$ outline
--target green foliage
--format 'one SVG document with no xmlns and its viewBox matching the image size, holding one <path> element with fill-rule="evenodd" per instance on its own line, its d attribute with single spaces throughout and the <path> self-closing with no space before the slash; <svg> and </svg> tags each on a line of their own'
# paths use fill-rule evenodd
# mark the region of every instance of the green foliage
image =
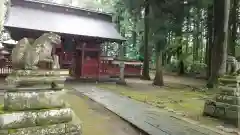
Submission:
<svg viewBox="0 0 240 135">
<path fill-rule="evenodd" d="M 198 73 L 196 74 L 203 73 L 206 69 L 207 65 L 198 61 L 196 62 L 195 62 L 189 65 L 188 67 L 189 67 L 187 71 L 190 73 Z"/>
<path fill-rule="evenodd" d="M 207 65 L 203 63 L 202 63 L 199 61 L 193 62 L 192 59 L 192 55 L 190 55 L 187 57 L 186 57 L 187 55 L 185 55 L 184 59 L 185 58 L 184 60 L 182 56 L 182 58 L 184 62 L 185 67 L 185 71 L 188 73 L 193 74 L 191 73 L 197 74 L 204 73 L 204 72 L 206 69 Z M 178 60 L 175 58 L 173 58 L 170 64 L 166 65 L 165 68 L 167 71 L 174 72 L 178 72 L 179 68 L 178 66 L 179 64 L 179 60 Z"/>
<path fill-rule="evenodd" d="M 203 64 L 205 55 L 204 54 L 206 49 L 207 27 L 207 10 L 209 6 L 213 4 L 213 0 L 93 0 L 71 0 L 74 1 L 80 1 L 78 6 L 85 5 L 89 5 L 86 7 L 90 8 L 103 11 L 111 11 L 113 14 L 113 19 L 116 24 L 118 29 L 122 36 L 126 38 L 126 42 L 124 43 L 125 53 L 125 57 L 132 59 L 138 59 L 143 60 L 144 44 L 143 40 L 144 32 L 144 9 L 146 6 L 146 2 L 149 2 L 150 12 L 148 17 L 149 21 L 149 43 L 148 48 L 151 60 L 155 60 L 154 52 L 158 51 L 159 49 L 164 50 L 164 53 L 169 56 L 176 57 L 177 55 L 177 50 L 182 47 L 182 53 L 178 53 L 178 58 L 177 62 L 172 63 L 165 68 L 173 67 L 174 70 L 179 68 L 177 67 L 178 61 L 183 61 L 185 65 L 185 70 L 188 72 L 199 72 L 205 70 L 206 65 Z M 107 52 L 109 56 L 110 55 L 115 56 L 119 54 L 119 49 L 116 44 L 108 44 Z M 134 42 L 133 34 L 136 31 L 136 42 Z M 240 43 L 238 40 L 236 44 Z"/>
<path fill-rule="evenodd" d="M 178 68 L 178 64 L 179 64 L 177 60 L 173 62 L 171 62 L 171 63 L 166 65 L 165 68 L 166 71 L 173 72 L 178 72 L 179 66 Z"/>
<path fill-rule="evenodd" d="M 128 10 L 130 13 L 136 13 L 140 14 L 141 10 L 144 5 L 144 0 L 122 0 L 120 1 L 124 1 L 123 2 L 125 6 Z"/>
</svg>

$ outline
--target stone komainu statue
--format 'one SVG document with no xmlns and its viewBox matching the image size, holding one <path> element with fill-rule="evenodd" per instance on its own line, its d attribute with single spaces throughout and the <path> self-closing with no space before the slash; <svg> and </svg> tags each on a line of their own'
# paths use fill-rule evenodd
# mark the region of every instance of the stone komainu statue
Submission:
<svg viewBox="0 0 240 135">
<path fill-rule="evenodd" d="M 226 69 L 227 71 L 226 72 L 227 74 L 236 75 L 240 74 L 240 65 L 236 58 L 232 56 L 228 56 L 227 58 L 226 65 Z"/>
<path fill-rule="evenodd" d="M 52 54 L 52 49 L 54 45 L 62 43 L 61 42 L 61 37 L 58 35 L 54 33 L 45 33 L 37 39 L 35 40 L 33 44 L 31 44 L 27 38 L 23 38 L 23 39 L 19 41 L 15 48 L 13 49 L 12 54 L 12 64 L 14 69 L 26 69 L 28 70 L 37 69 L 38 67 L 39 62 L 46 62 L 56 64 L 58 64 L 59 63 L 53 60 L 57 60 L 58 62 L 58 58 L 53 57 Z M 60 66 L 55 66 L 53 65 L 54 68 L 58 67 Z"/>
</svg>

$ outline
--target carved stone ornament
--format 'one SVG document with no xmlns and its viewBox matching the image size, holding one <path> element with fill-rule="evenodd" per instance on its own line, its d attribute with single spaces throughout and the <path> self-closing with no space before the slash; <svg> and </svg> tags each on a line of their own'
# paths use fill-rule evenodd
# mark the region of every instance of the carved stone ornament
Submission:
<svg viewBox="0 0 240 135">
<path fill-rule="evenodd" d="M 15 48 L 13 49 L 12 54 L 12 60 L 13 68 L 18 69 L 26 69 L 30 70 L 34 69 L 38 69 L 38 64 L 41 62 L 52 63 L 50 64 L 54 63 L 54 60 L 52 56 L 52 50 L 53 46 L 54 46 L 61 43 L 61 37 L 58 35 L 54 33 L 45 33 L 37 39 L 35 40 L 33 44 L 31 44 L 27 38 L 23 38 L 23 39 L 19 41 Z"/>
</svg>

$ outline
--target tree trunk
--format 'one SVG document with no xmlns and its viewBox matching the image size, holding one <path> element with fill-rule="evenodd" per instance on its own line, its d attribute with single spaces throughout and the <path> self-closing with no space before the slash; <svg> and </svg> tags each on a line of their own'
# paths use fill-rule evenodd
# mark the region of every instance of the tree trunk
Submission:
<svg viewBox="0 0 240 135">
<path fill-rule="evenodd" d="M 200 49 L 201 47 L 200 52 L 200 63 L 204 63 L 204 54 L 205 44 L 203 43 L 204 37 L 204 32 L 203 32 L 205 28 L 204 29 L 205 26 L 203 25 L 205 25 L 203 21 L 202 22 L 203 19 L 201 15 L 201 19 L 200 23 L 201 21 L 200 26 L 200 30 L 201 28 L 200 35 Z M 201 14 L 203 14 L 203 11 L 201 11 Z"/>
<path fill-rule="evenodd" d="M 182 46 L 179 46 L 177 49 L 177 55 L 179 62 L 179 66 L 178 64 L 179 70 L 179 75 L 183 75 L 185 73 L 184 68 L 184 63 L 182 58 L 181 60 L 181 56 L 183 52 Z M 177 37 L 180 37 L 179 41 L 178 41 L 180 45 L 182 42 L 182 37 L 180 35 L 182 35 L 182 31 L 179 33 L 175 35 L 179 35 Z"/>
<path fill-rule="evenodd" d="M 150 1 L 146 0 L 145 7 L 144 25 L 144 57 L 143 68 L 142 75 L 141 79 L 146 80 L 151 80 L 150 76 L 149 75 L 149 59 L 148 44 L 149 27 L 149 13 L 150 11 L 149 2 Z"/>
<path fill-rule="evenodd" d="M 160 51 L 156 51 L 156 63 L 155 61 L 156 65 L 156 69 L 155 76 L 153 83 L 153 85 L 159 86 L 163 86 L 164 84 L 163 78 L 163 74 L 162 59 L 163 54 L 162 50 L 158 50 Z"/>
<path fill-rule="evenodd" d="M 182 58 L 181 60 L 181 56 L 183 52 L 182 45 L 182 27 L 184 20 L 184 10 L 180 10 L 176 18 L 176 22 L 177 28 L 175 32 L 176 34 L 177 39 L 178 37 L 178 42 L 180 45 L 177 49 L 177 55 L 179 62 L 179 75 L 183 75 L 185 73 L 184 68 L 184 63 Z M 179 0 L 179 5 L 181 8 L 179 9 L 184 9 L 184 0 Z"/>
<path fill-rule="evenodd" d="M 194 40 L 195 38 L 195 41 L 193 55 L 194 56 L 193 59 L 194 63 L 196 61 L 198 61 L 199 57 L 199 53 L 200 43 L 199 36 L 200 32 L 199 28 L 200 30 L 200 19 L 201 15 L 200 12 L 200 8 L 195 9 L 197 10 L 196 15 L 197 13 L 197 20 L 195 20 L 195 26 L 196 34 Z"/>
<path fill-rule="evenodd" d="M 206 69 L 207 73 L 206 74 L 207 78 L 209 78 L 211 74 L 211 56 L 213 44 L 213 7 L 211 4 L 208 8 L 207 15 L 207 42 L 205 58 L 207 66 L 207 71 Z"/>
<path fill-rule="evenodd" d="M 191 21 L 190 17 L 191 19 L 190 14 L 190 10 L 189 10 L 186 18 L 187 20 L 187 40 L 186 38 L 187 42 L 186 44 L 185 53 L 187 53 L 188 55 L 189 49 L 189 36 L 191 29 Z M 189 9 L 190 9 L 190 8 L 189 7 Z"/>
<path fill-rule="evenodd" d="M 226 69 L 227 49 L 228 30 L 229 12 L 230 4 L 230 0 L 214 0 L 214 38 L 211 62 L 212 67 L 211 70 L 211 75 L 209 79 L 208 84 L 207 86 L 211 88 L 215 86 L 218 82 L 218 77 L 223 75 L 225 73 Z"/>
<path fill-rule="evenodd" d="M 239 0 L 232 0 L 231 3 L 230 17 L 229 20 L 230 18 L 229 23 L 229 42 L 228 49 L 229 55 L 234 56 L 235 56 L 235 49 L 237 37 L 237 29 L 238 17 L 238 13 L 237 11 Z"/>
<path fill-rule="evenodd" d="M 136 33 L 137 27 L 137 15 L 135 12 L 133 15 L 133 25 L 132 38 L 133 48 L 135 49 L 136 48 L 137 38 L 137 31 Z"/>
<path fill-rule="evenodd" d="M 166 56 L 166 64 L 170 64 L 171 58 L 172 55 L 170 51 L 169 50 L 165 52 Z M 168 36 L 167 40 L 168 38 L 167 42 L 169 42 L 166 44 L 170 44 L 168 45 L 172 44 L 172 37 L 171 32 L 168 32 Z"/>
<path fill-rule="evenodd" d="M 127 47 L 124 42 L 123 44 L 122 42 L 122 52 L 121 59 L 124 59 L 126 55 L 127 51 Z M 126 28 L 122 28 L 121 34 L 124 38 L 125 36 L 126 30 L 124 29 Z"/>
<path fill-rule="evenodd" d="M 106 45 L 106 49 L 105 53 L 106 51 L 106 56 L 110 56 L 108 55 L 109 47 L 109 43 L 107 43 Z"/>
<path fill-rule="evenodd" d="M 117 22 L 115 22 L 116 24 L 116 28 L 119 33 L 121 32 L 120 20 L 120 16 L 118 16 L 115 21 Z M 120 57 L 121 55 L 121 44 L 118 44 L 118 52 L 117 56 Z"/>
</svg>

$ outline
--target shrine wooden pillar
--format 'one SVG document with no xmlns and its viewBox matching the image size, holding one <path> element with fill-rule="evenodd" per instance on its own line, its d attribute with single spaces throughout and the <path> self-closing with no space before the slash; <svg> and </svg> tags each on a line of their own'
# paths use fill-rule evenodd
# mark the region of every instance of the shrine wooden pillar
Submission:
<svg viewBox="0 0 240 135">
<path fill-rule="evenodd" d="M 83 74 L 84 68 L 84 62 L 85 58 L 84 60 L 85 55 L 85 51 L 86 43 L 83 43 L 81 49 L 81 77 L 84 73 Z"/>
<path fill-rule="evenodd" d="M 98 56 L 97 60 L 98 58 L 98 62 L 97 75 L 97 81 L 100 81 L 100 70 L 101 66 L 100 68 L 101 60 L 100 58 L 101 54 L 101 48 L 99 52 L 98 50 L 98 54 L 97 58 Z"/>
</svg>

